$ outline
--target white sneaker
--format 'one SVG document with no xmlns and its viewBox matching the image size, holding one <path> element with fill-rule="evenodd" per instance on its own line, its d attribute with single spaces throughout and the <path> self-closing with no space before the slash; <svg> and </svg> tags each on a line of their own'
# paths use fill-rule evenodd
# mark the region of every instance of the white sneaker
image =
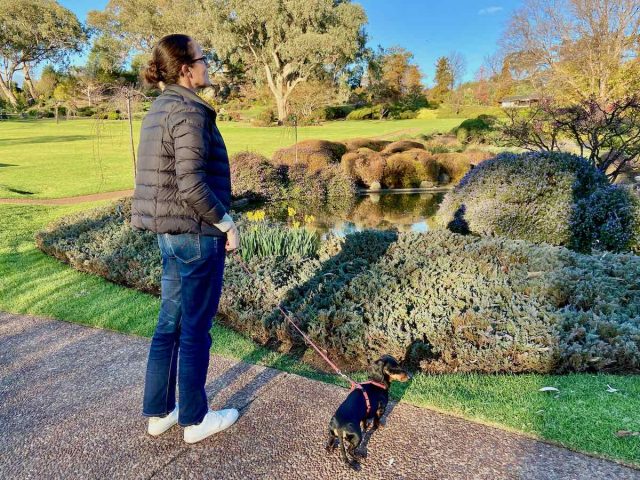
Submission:
<svg viewBox="0 0 640 480">
<path fill-rule="evenodd" d="M 157 436 L 163 433 L 173 426 L 178 423 L 178 404 L 176 404 L 174 410 L 165 417 L 149 417 L 148 422 L 148 433 L 153 436 Z"/>
<path fill-rule="evenodd" d="M 235 409 L 226 409 L 218 411 L 209 410 L 200 424 L 185 427 L 184 432 L 184 441 L 187 443 L 196 443 L 206 438 L 211 435 L 226 429 L 235 423 L 239 415 L 238 411 Z"/>
</svg>

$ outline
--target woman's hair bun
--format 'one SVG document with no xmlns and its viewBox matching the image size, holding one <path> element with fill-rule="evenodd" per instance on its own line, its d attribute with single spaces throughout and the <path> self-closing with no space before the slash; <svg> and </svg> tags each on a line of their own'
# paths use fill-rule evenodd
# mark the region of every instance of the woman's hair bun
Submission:
<svg viewBox="0 0 640 480">
<path fill-rule="evenodd" d="M 158 67 L 158 64 L 152 58 L 148 63 L 143 73 L 145 82 L 150 85 L 154 86 L 158 86 L 158 83 L 164 81 L 164 79 L 161 71 Z"/>
</svg>

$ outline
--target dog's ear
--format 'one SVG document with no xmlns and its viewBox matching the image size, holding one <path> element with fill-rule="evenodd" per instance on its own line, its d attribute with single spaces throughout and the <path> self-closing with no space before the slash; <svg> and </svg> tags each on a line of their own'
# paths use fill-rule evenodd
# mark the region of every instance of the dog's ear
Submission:
<svg viewBox="0 0 640 480">
<path fill-rule="evenodd" d="M 380 381 L 384 380 L 385 373 L 384 370 L 387 363 L 381 358 L 372 363 L 370 368 L 371 378 L 375 381 Z"/>
</svg>

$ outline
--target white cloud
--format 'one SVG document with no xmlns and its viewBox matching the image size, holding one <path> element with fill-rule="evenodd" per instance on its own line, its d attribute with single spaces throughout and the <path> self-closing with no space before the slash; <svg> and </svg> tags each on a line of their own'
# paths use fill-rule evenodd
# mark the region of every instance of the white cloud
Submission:
<svg viewBox="0 0 640 480">
<path fill-rule="evenodd" d="M 503 7 L 497 6 L 489 6 L 491 7 L 484 8 L 478 11 L 479 16 L 480 15 L 490 15 L 498 12 L 503 10 Z"/>
</svg>

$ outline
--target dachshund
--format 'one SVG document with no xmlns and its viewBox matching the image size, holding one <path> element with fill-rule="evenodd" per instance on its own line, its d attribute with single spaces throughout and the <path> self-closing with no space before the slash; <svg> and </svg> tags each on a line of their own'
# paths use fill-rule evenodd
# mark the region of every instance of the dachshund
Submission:
<svg viewBox="0 0 640 480">
<path fill-rule="evenodd" d="M 363 459 L 355 451 L 360 444 L 368 421 L 372 421 L 372 432 L 380 428 L 380 420 L 384 413 L 388 402 L 390 382 L 395 381 L 407 382 L 411 377 L 410 373 L 399 366 L 399 362 L 390 355 L 384 355 L 372 364 L 370 371 L 370 380 L 353 387 L 346 399 L 339 407 L 329 423 L 329 436 L 326 446 L 327 453 L 332 453 L 336 447 L 336 441 L 340 443 L 342 459 L 355 470 L 359 467 L 357 460 Z M 351 458 L 347 457 L 347 452 Z"/>
</svg>

